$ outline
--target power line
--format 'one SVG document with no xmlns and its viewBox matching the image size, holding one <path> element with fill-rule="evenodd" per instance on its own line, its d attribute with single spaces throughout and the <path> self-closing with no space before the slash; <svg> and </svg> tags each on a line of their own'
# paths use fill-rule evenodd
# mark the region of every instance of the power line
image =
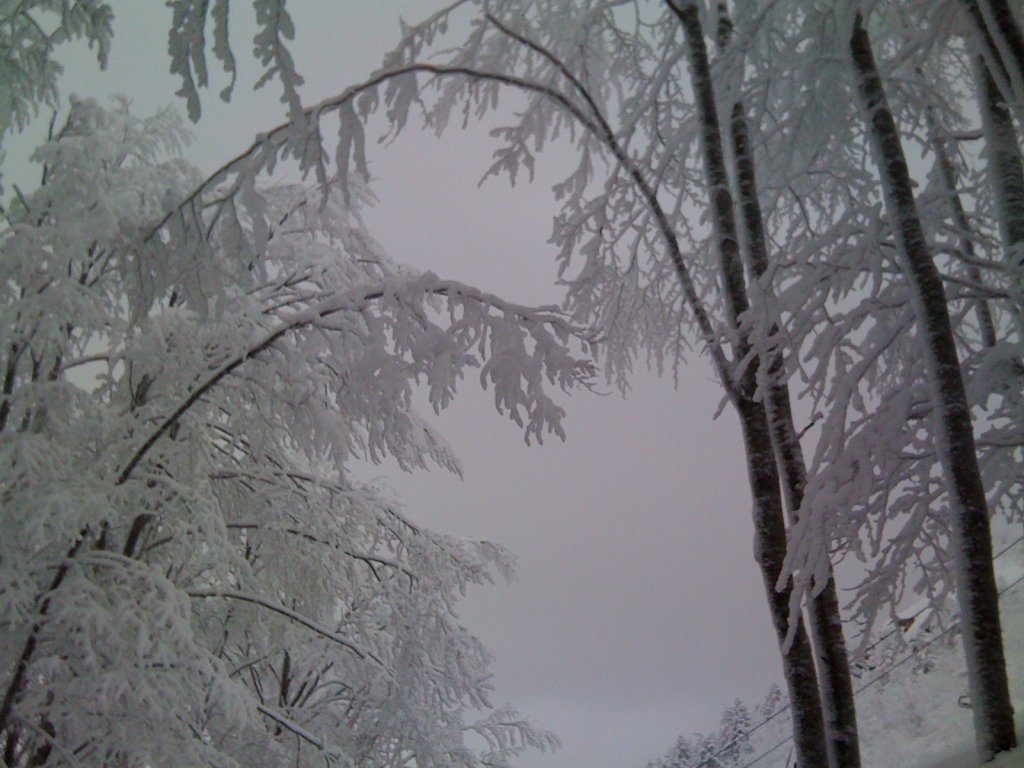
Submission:
<svg viewBox="0 0 1024 768">
<path fill-rule="evenodd" d="M 882 679 L 914 657 L 953 631 L 959 628 L 961 622 L 956 622 L 938 635 L 928 641 L 899 661 L 891 666 L 876 677 L 856 690 L 855 693 L 859 693 Z M 1024 581 L 1024 574 L 998 592 L 1000 597 L 1018 584 Z"/>
<path fill-rule="evenodd" d="M 855 695 L 888 677 L 893 672 L 903 666 L 912 658 L 953 631 L 959 628 L 959 622 L 954 623 L 919 648 L 908 653 L 895 664 L 877 677 L 865 683 L 854 691 Z M 762 753 L 748 763 L 744 763 L 740 768 L 749 768 L 777 750 L 780 746 L 793 740 L 792 734 L 782 739 L 769 750 Z M 695 768 L 703 768 L 720 755 L 740 738 L 738 736 L 734 741 L 711 757 L 699 764 Z M 998 591 L 1000 596 L 1005 594 L 1024 581 L 1024 574 L 1020 578 Z M 998 554 L 1005 552 L 1019 542 L 1024 541 L 1024 537 L 1022 537 Z M 792 705 L 787 705 L 778 712 L 790 709 Z M 755 729 L 753 727 L 747 734 L 753 733 Z M 764 721 L 757 726 L 764 725 Z"/>
<path fill-rule="evenodd" d="M 864 649 L 865 655 L 875 648 L 890 637 L 900 631 L 900 627 L 895 627 L 878 638 Z M 999 558 L 1012 548 L 1024 540 L 1024 534 L 1015 540 L 1009 543 L 993 556 L 993 561 Z M 911 622 L 931 607 L 927 605 L 908 617 Z"/>
<path fill-rule="evenodd" d="M 767 751 L 763 752 L 751 761 L 745 764 L 744 768 L 748 768 L 766 757 L 779 748 L 783 746 L 792 740 L 792 736 L 788 736 L 776 744 Z"/>
<path fill-rule="evenodd" d="M 786 703 L 772 714 L 737 736 L 692 768 L 705 768 L 710 765 L 742 740 L 748 737 L 764 726 L 791 709 L 791 703 Z M 947 635 L 959 628 L 960 624 L 956 622 L 903 658 L 854 691 L 856 695 L 883 679 L 895 670 Z M 789 735 L 781 741 L 742 766 L 740 768 L 749 768 L 780 747 L 791 741 L 793 737 Z M 1024 534 L 1005 546 L 992 557 L 994 561 L 1024 540 Z M 866 654 L 897 632 L 899 628 L 894 628 L 864 649 Z M 1001 596 L 1024 580 L 1023 575 L 997 593 Z M 926 606 L 908 618 L 914 619 L 929 608 Z"/>
</svg>

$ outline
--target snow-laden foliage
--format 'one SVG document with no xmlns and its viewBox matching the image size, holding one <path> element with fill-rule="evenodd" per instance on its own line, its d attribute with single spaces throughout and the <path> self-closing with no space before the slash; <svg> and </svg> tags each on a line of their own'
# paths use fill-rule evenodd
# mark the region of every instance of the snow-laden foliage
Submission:
<svg viewBox="0 0 1024 768">
<path fill-rule="evenodd" d="M 40 105 L 56 106 L 57 81 L 63 69 L 53 56 L 56 47 L 76 39 L 84 39 L 95 48 L 100 65 L 106 65 L 111 39 L 112 11 L 108 3 L 101 0 L 22 0 L 21 2 L 5 3 L 0 8 L 0 146 L 6 132 L 13 126 L 21 128 L 37 115 Z"/>
<path fill-rule="evenodd" d="M 168 48 L 171 56 L 170 71 L 181 80 L 182 86 L 177 94 L 186 100 L 189 117 L 196 122 L 201 116 L 200 90 L 209 85 L 208 48 L 230 79 L 219 95 L 225 101 L 230 100 L 237 78 L 237 62 L 231 42 L 231 25 L 232 11 L 238 11 L 239 3 L 232 7 L 230 0 L 169 0 L 165 3 L 172 11 L 172 20 L 168 35 Z M 263 70 L 255 86 L 260 88 L 274 78 L 279 80 L 282 90 L 281 101 L 287 105 L 291 114 L 298 115 L 301 111 L 301 101 L 297 89 L 304 81 L 296 70 L 286 42 L 295 38 L 295 29 L 284 0 L 257 0 L 249 6 L 254 15 L 257 29 L 252 41 L 253 52 Z"/>
<path fill-rule="evenodd" d="M 710 226 L 691 212 L 703 207 L 696 124 L 678 27 L 663 6 L 613 2 L 554 3 L 530 0 L 485 4 L 462 0 L 406 31 L 402 41 L 368 82 L 302 112 L 296 89 L 301 82 L 284 43 L 295 34 L 284 3 L 264 3 L 258 9 L 256 50 L 266 80 L 279 75 L 292 121 L 262 138 L 215 181 L 234 175 L 233 193 L 217 203 L 229 218 L 255 174 L 291 157 L 323 184 L 334 178 L 346 189 L 366 174 L 364 121 L 383 111 L 392 134 L 405 129 L 416 115 L 435 133 L 514 104 L 515 120 L 493 130 L 499 148 L 484 175 L 531 176 L 540 154 L 551 142 L 572 142 L 578 153 L 578 168 L 553 190 L 563 203 L 553 230 L 571 314 L 587 326 L 609 374 L 621 385 L 638 355 L 661 366 L 676 365 L 696 337 L 718 355 L 720 378 L 743 363 L 724 354 L 730 344 L 713 265 Z M 940 578 L 918 580 L 918 587 L 943 592 L 941 484 L 928 465 L 929 419 L 919 406 L 928 397 L 910 316 L 862 126 L 856 118 L 844 48 L 857 3 L 740 3 L 733 8 L 733 40 L 714 64 L 722 115 L 739 98 L 747 106 L 773 258 L 772 287 L 744 318 L 760 355 L 779 350 L 809 417 L 817 422 L 812 484 L 791 564 L 810 589 L 820 580 L 827 551 L 852 550 L 873 565 L 855 610 L 867 621 L 898 602 L 908 572 L 921 566 Z M 949 146 L 958 172 L 958 194 L 972 200 L 967 234 L 949 212 L 950 191 L 930 185 L 920 201 L 951 292 L 965 297 L 959 305 L 965 361 L 977 402 L 992 410 L 982 448 L 995 506 L 1011 505 L 1017 477 L 1019 408 L 1006 393 L 1019 352 L 1019 278 L 1000 265 L 995 207 L 974 149 L 960 150 L 976 126 L 972 61 L 980 44 L 964 3 L 898 3 L 874 9 L 871 19 L 897 118 L 925 164 L 937 165 L 928 135 Z M 229 2 L 174 2 L 170 41 L 172 64 L 193 117 L 199 112 L 199 90 L 208 83 L 207 48 L 233 79 L 236 66 L 229 39 Z M 985 300 L 997 316 L 1001 336 L 993 348 L 972 347 L 971 300 Z M 469 35 L 439 57 L 454 16 L 469 20 Z M 666 243 L 667 233 L 686 257 L 684 281 Z M 707 29 L 715 29 L 717 9 L 703 8 Z M 962 259 L 964 237 L 976 253 Z"/>
<path fill-rule="evenodd" d="M 576 170 L 554 192 L 566 205 L 553 234 L 569 296 L 566 309 L 589 325 L 610 373 L 621 382 L 638 355 L 674 366 L 690 343 L 687 332 L 698 296 L 711 295 L 714 278 L 700 259 L 683 265 L 680 249 L 707 251 L 707 227 L 689 221 L 679 210 L 698 193 L 684 181 L 700 178 L 694 165 L 685 166 L 659 135 L 659 110 L 651 110 L 647 101 L 662 99 L 661 88 L 685 94 L 678 77 L 685 72 L 678 40 L 664 55 L 660 31 L 652 41 L 610 23 L 612 4 L 506 3 L 490 6 L 460 1 L 406 31 L 402 41 L 367 81 L 305 109 L 301 117 L 265 135 L 232 167 L 271 167 L 282 158 L 295 158 L 304 170 L 322 181 L 336 177 L 342 185 L 366 172 L 366 122 L 383 115 L 389 139 L 417 120 L 434 133 L 494 113 L 511 122 L 492 129 L 498 143 L 492 166 L 483 170 L 483 179 L 506 174 L 513 183 L 529 177 L 541 151 L 552 142 L 571 141 L 580 154 Z M 470 35 L 440 58 L 432 47 L 441 44 L 453 16 L 469 23 Z M 707 342 L 722 334 L 701 306 L 696 311 L 697 334 Z M 656 30 L 661 12 L 637 14 L 635 24 Z M 665 236 L 670 235 L 675 253 L 666 256 Z M 661 25 L 670 39 L 679 37 L 668 25 Z M 660 195 L 667 184 L 678 199 Z M 687 273 L 683 286 L 675 273 L 681 268 Z M 693 142 L 680 149 L 688 157 Z M 686 98 L 674 99 L 685 110 Z"/>
<path fill-rule="evenodd" d="M 251 41 L 253 54 L 261 70 L 255 87 L 260 88 L 275 78 L 281 85 L 281 100 L 294 116 L 302 112 L 298 88 L 304 83 L 295 66 L 287 44 L 296 34 L 285 0 L 259 0 L 246 6 L 226 0 L 166 0 L 169 22 L 167 41 L 171 74 L 179 78 L 182 85 L 177 94 L 185 100 L 190 118 L 195 121 L 201 117 L 201 90 L 210 85 L 209 51 L 229 79 L 218 95 L 227 102 L 231 98 L 238 76 L 238 64 L 232 42 L 232 25 L 239 10 L 252 16 L 257 29 Z M 56 109 L 59 105 L 58 81 L 63 71 L 57 52 L 63 44 L 83 39 L 95 52 L 98 62 L 105 68 L 113 40 L 114 4 L 106 0 L 21 0 L 0 6 L 0 146 L 9 128 L 23 129 L 43 105 Z"/>
<path fill-rule="evenodd" d="M 986 515 L 961 379 L 972 380 L 984 465 L 1001 471 L 988 479 L 991 507 L 1012 506 L 1020 466 L 1020 396 L 1018 243 L 1003 244 L 1008 256 L 1002 264 L 984 250 L 1021 198 L 987 189 L 971 207 L 981 220 L 974 228 L 952 201 L 978 161 L 949 173 L 949 150 L 940 150 L 965 125 L 977 91 L 967 79 L 979 52 L 967 16 L 947 2 L 932 11 L 898 3 L 870 15 L 884 66 L 878 92 L 893 94 L 888 156 L 878 157 L 879 127 L 858 106 L 862 89 L 851 46 L 866 8 L 859 3 L 738 3 L 734 35 L 719 35 L 722 52 L 710 75 L 721 115 L 749 103 L 754 162 L 764 183 L 771 269 L 755 270 L 748 259 L 745 285 L 723 253 L 736 237 L 722 225 L 724 174 L 703 178 L 692 149 L 709 145 L 706 93 L 688 94 L 683 40 L 665 16 L 634 3 L 581 2 L 570 5 L 522 1 L 481 6 L 466 40 L 436 57 L 428 56 L 435 35 L 445 32 L 444 15 L 412 30 L 389 62 L 388 115 L 397 131 L 405 125 L 410 104 L 422 105 L 425 124 L 442 131 L 454 115 L 469 119 L 494 110 L 506 85 L 527 93 L 513 124 L 492 130 L 499 143 L 490 173 L 530 174 L 544 145 L 565 133 L 582 158 L 578 169 L 555 193 L 566 202 L 552 235 L 561 252 L 567 309 L 592 328 L 611 375 L 621 383 L 637 353 L 645 350 L 659 365 L 682 349 L 671 342 L 688 322 L 710 352 L 725 393 L 736 403 L 743 377 L 756 360 L 761 391 L 792 379 L 815 426 L 815 458 L 806 495 L 794 508 L 789 559 L 777 583 L 781 590 L 797 576 L 791 619 L 799 615 L 800 599 L 828 583 L 835 552 L 856 554 L 869 568 L 851 606 L 862 623 L 865 643 L 878 616 L 897 609 L 909 584 L 939 603 L 955 585 L 969 606 L 967 574 L 985 571 L 987 554 L 963 548 L 966 516 Z M 894 210 L 893 162 L 904 166 L 905 146 L 942 172 L 945 191 L 920 220 L 909 179 L 900 188 L 901 209 Z M 702 3 L 680 3 L 698 17 L 697 41 L 716 26 L 713 11 Z M 948 413 L 957 392 L 957 440 Z M 915 258 L 907 254 L 908 225 L 914 227 Z M 953 350 L 949 319 L 957 329 L 960 350 Z M 440 76 L 421 83 L 412 73 Z M 712 206 L 699 201 L 705 187 Z"/>
<path fill-rule="evenodd" d="M 12 273 L 1 424 L 11 435 L 12 493 L 41 477 L 51 490 L 9 559 L 12 588 L 4 594 L 17 631 L 4 718 L 16 701 L 47 702 L 51 669 L 40 662 L 65 598 L 120 550 L 122 574 L 159 561 L 143 593 L 165 594 L 169 627 L 187 610 L 243 623 L 243 631 L 211 652 L 209 640 L 178 633 L 175 647 L 215 704 L 184 705 L 197 744 L 250 732 L 254 694 L 262 723 L 329 752 L 326 741 L 280 704 L 297 694 L 301 641 L 266 656 L 247 612 L 314 634 L 366 663 L 395 671 L 373 642 L 346 634 L 344 598 L 329 616 L 287 601 L 259 578 L 273 570 L 257 544 L 267 535 L 304 547 L 337 545 L 332 529 L 307 528 L 279 515 L 297 493 L 356 503 L 351 516 L 392 508 L 345 480 L 346 457 L 394 455 L 405 466 L 455 463 L 441 441 L 409 410 L 410 380 L 425 381 L 434 407 L 443 407 L 471 365 L 529 437 L 560 430 L 561 412 L 543 391 L 544 379 L 568 386 L 584 371 L 564 348 L 571 329 L 557 312 L 516 307 L 433 275 L 409 275 L 389 264 L 359 226 L 356 210 L 367 194 L 366 125 L 382 118 L 391 137 L 419 120 L 430 130 L 497 116 L 495 161 L 482 175 L 530 180 L 545 148 L 558 141 L 577 151 L 578 167 L 553 191 L 562 204 L 553 228 L 569 316 L 586 330 L 610 377 L 624 388 L 636 359 L 673 367 L 692 343 L 709 352 L 726 396 L 736 401 L 738 380 L 757 363 L 760 397 L 771 383 L 788 382 L 813 455 L 803 504 L 795 510 L 786 573 L 807 596 L 828 580 L 830 559 L 852 553 L 868 570 L 849 607 L 865 631 L 898 608 L 909 587 L 941 605 L 949 592 L 950 502 L 938 458 L 942 446 L 924 342 L 898 255 L 900 243 L 861 113 L 848 48 L 855 20 L 865 13 L 900 141 L 912 160 L 925 243 L 942 273 L 973 411 L 990 507 L 1021 519 L 1021 240 L 1013 240 L 1020 200 L 1003 176 L 1021 156 L 1013 131 L 1024 69 L 1014 64 L 1020 17 L 1004 0 L 869 3 L 742 0 L 734 4 L 711 71 L 720 116 L 743 104 L 761 188 L 770 269 L 745 275 L 751 309 L 738 314 L 719 284 L 716 236 L 700 157 L 701 133 L 680 27 L 666 5 L 604 0 L 459 0 L 413 27 L 368 81 L 303 110 L 288 46 L 294 32 L 283 0 L 257 3 L 255 51 L 267 79 L 279 78 L 289 118 L 174 206 L 189 183 L 134 187 L 118 205 L 59 195 L 60 142 L 77 134 L 66 128 L 51 145 L 45 184 L 13 207 L 3 249 Z M 199 115 L 199 90 L 208 83 L 207 47 L 234 82 L 228 0 L 175 2 L 170 40 L 172 63 L 193 118 Z M 21 717 L 11 744 L 62 750 L 53 721 Z M 294 161 L 319 189 L 260 191 L 259 175 Z M 412 551 L 376 533 L 371 546 L 344 551 L 380 580 L 379 548 Z M 70 202 L 80 203 L 81 235 L 57 236 L 56 215 Z M 707 32 L 724 27 L 713 4 L 689 3 Z M 995 105 L 976 130 L 986 67 Z M 275 710 L 264 695 L 272 678 L 285 692 Z M 89 594 L 138 596 L 139 589 L 112 586 Z M 222 686 L 224 659 L 245 667 Z M 65 187 L 105 190 L 89 176 Z M 156 208 L 152 216 L 125 215 L 137 207 Z M 94 378 L 81 385 L 68 370 Z M 469 30 L 452 44 L 450 29 Z"/>
<path fill-rule="evenodd" d="M 39 187 L 12 203 L 0 239 L 0 338 L 3 396 L 0 406 L 0 610 L 3 749 L 7 765 L 180 765 L 356 764 L 370 766 L 501 765 L 524 748 L 547 748 L 553 739 L 488 701 L 490 655 L 456 618 L 455 603 L 468 587 L 511 574 L 510 556 L 494 543 L 457 540 L 419 527 L 375 489 L 354 483 L 344 469 L 348 459 L 394 456 L 403 467 L 459 465 L 442 439 L 411 407 L 412 388 L 423 385 L 435 410 L 446 406 L 471 370 L 530 439 L 561 430 L 562 413 L 547 388 L 575 386 L 589 370 L 567 349 L 572 328 L 553 311 L 511 305 L 468 286 L 396 267 L 363 228 L 357 209 L 370 193 L 355 181 L 333 188 L 259 187 L 254 174 L 204 184 L 174 153 L 186 134 L 172 112 L 134 119 L 123 104 L 74 103 L 65 124 L 34 156 L 44 169 Z"/>
<path fill-rule="evenodd" d="M 857 3 L 735 3 L 732 43 L 721 51 L 713 67 L 721 116 L 740 99 L 746 104 L 769 239 L 770 291 L 747 275 L 752 307 L 742 320 L 759 357 L 779 354 L 814 443 L 810 486 L 789 563 L 805 589 L 819 587 L 836 552 L 856 554 L 870 567 L 851 607 L 868 633 L 877 616 L 896 610 L 909 585 L 940 600 L 949 590 L 944 482 L 938 473 L 928 387 L 920 345 L 863 125 L 860 120 L 845 50 Z M 609 372 L 623 385 L 632 360 L 646 351 L 658 365 L 676 363 L 695 335 L 713 350 L 730 346 L 707 219 L 697 148 L 699 133 L 677 28 L 658 7 L 585 1 L 556 9 L 527 0 L 488 5 L 467 41 L 454 49 L 451 60 L 478 73 L 477 81 L 435 83 L 442 94 L 425 122 L 443 128 L 459 106 L 467 119 L 495 106 L 505 77 L 532 83 L 531 94 L 516 123 L 493 131 L 500 143 L 490 173 L 530 171 L 546 144 L 568 134 L 580 157 L 578 170 L 554 190 L 564 203 L 553 227 L 571 312 L 590 327 Z M 979 408 L 980 448 L 993 508 L 1014 512 L 1020 480 L 1020 381 L 1014 372 L 1019 360 L 1020 308 L 1019 277 L 999 252 L 998 216 L 975 149 L 965 143 L 977 128 L 969 28 L 955 3 L 879 7 L 872 15 L 886 80 L 906 140 L 933 171 L 920 200 L 933 251 L 939 254 L 972 393 Z M 956 193 L 971 201 L 968 233 L 953 217 L 950 188 L 939 185 L 933 137 L 951 148 L 957 174 Z M 678 242 L 698 298 L 692 302 L 671 261 L 666 239 Z M 985 347 L 974 310 L 981 301 L 994 318 L 998 339 Z M 716 368 L 727 392 L 741 359 Z M 419 50 L 411 42 L 398 49 L 396 65 L 406 65 Z M 701 4 L 707 30 L 717 27 L 716 7 Z M 428 42 L 440 27 L 426 25 L 409 37 Z M 656 191 L 656 207 L 644 186 Z"/>
</svg>

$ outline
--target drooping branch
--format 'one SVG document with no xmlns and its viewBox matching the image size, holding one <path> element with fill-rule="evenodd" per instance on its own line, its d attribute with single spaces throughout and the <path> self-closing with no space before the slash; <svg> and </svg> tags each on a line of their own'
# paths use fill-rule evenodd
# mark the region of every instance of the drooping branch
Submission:
<svg viewBox="0 0 1024 768">
<path fill-rule="evenodd" d="M 304 110 L 303 119 L 316 120 L 347 107 L 358 97 L 389 81 L 410 75 L 425 74 L 443 77 L 463 77 L 471 80 L 492 82 L 544 97 L 563 109 L 606 148 L 637 187 L 645 204 L 653 214 L 659 235 L 663 241 L 702 339 L 707 346 L 715 369 L 728 395 L 735 397 L 732 366 L 720 344 L 708 312 L 700 297 L 682 252 L 678 237 L 652 185 L 619 141 L 593 99 L 579 80 L 569 74 L 570 82 L 588 105 L 593 117 L 589 116 L 567 96 L 550 86 L 515 76 L 466 67 L 417 63 L 378 73 L 368 80 Z M 182 211 L 197 202 L 205 192 L 223 182 L 234 172 L 244 177 L 255 176 L 262 168 L 252 160 L 264 155 L 264 162 L 285 150 L 292 136 L 293 122 L 287 122 L 262 135 L 246 150 L 220 167 L 151 229 L 146 239 L 151 239 Z M 547 56 L 552 56 L 538 45 L 523 38 L 522 43 Z M 239 190 L 239 181 L 222 200 L 228 199 Z M 518 41 L 522 36 L 508 30 Z M 499 23 L 499 29 L 508 29 Z"/>
<path fill-rule="evenodd" d="M 425 64 L 414 64 L 380 73 L 368 80 L 305 110 L 303 117 L 318 120 L 328 113 L 339 110 L 359 96 L 394 78 L 420 73 L 491 81 L 548 98 L 565 110 L 608 149 L 634 182 L 652 213 L 702 337 L 707 346 L 717 373 L 728 395 L 733 399 L 737 396 L 731 364 L 717 339 L 709 314 L 700 298 L 683 256 L 677 236 L 653 188 L 611 131 L 592 99 L 587 98 L 599 119 L 596 124 L 567 97 L 551 87 L 511 75 L 481 71 L 468 67 Z M 245 351 L 223 364 L 190 394 L 146 439 L 126 463 L 116 479 L 116 485 L 122 485 L 130 478 L 134 469 L 159 439 L 165 434 L 211 389 L 249 358 L 269 348 L 280 338 L 295 328 L 313 323 L 321 317 L 346 309 L 356 310 L 383 294 L 372 292 L 353 297 L 351 306 L 334 308 L 332 300 L 298 313 Z M 272 156 L 283 150 L 290 138 L 292 121 L 274 129 L 254 142 L 249 149 L 224 164 L 153 228 L 147 238 L 152 238 L 178 213 L 194 203 L 207 190 L 215 186 L 234 172 L 255 175 L 260 169 L 252 167 L 251 160 L 270 147 Z M 573 79 L 574 86 L 583 89 L 577 80 Z"/>
<path fill-rule="evenodd" d="M 301 116 L 280 125 L 261 135 L 244 151 L 225 163 L 204 180 L 192 193 L 171 210 L 150 231 L 145 240 L 151 240 L 181 211 L 194 203 L 206 192 L 224 181 L 234 172 L 250 178 L 262 171 L 262 166 L 252 164 L 252 160 L 262 154 L 275 159 L 280 152 L 284 151 L 293 137 L 296 120 L 318 121 L 327 115 L 338 111 L 350 105 L 360 96 L 389 81 L 416 74 L 465 77 L 471 80 L 491 81 L 517 89 L 540 94 L 552 100 L 568 112 L 583 126 L 596 135 L 601 135 L 599 127 L 591 123 L 585 114 L 567 97 L 551 87 L 514 76 L 477 70 L 469 67 L 417 63 L 379 73 L 367 80 L 303 110 Z"/>
<path fill-rule="evenodd" d="M 594 117 L 594 124 L 580 119 L 581 124 L 595 136 L 610 152 L 638 189 L 645 204 L 653 215 L 661 238 L 667 248 L 672 265 L 682 288 L 687 305 L 694 317 L 700 334 L 707 347 L 715 369 L 728 396 L 734 400 L 737 394 L 732 365 L 722 349 L 706 308 L 697 291 L 689 268 L 683 256 L 678 237 L 651 183 L 625 149 L 589 91 L 559 58 L 538 43 L 512 30 L 489 13 L 486 18 L 503 33 L 541 56 L 555 67 L 581 97 Z M 549 89 L 540 85 L 540 91 L 546 95 Z M 569 110 L 579 120 L 579 110 Z M 564 106 L 564 100 L 557 101 Z"/>
<path fill-rule="evenodd" d="M 164 435 L 204 396 L 225 378 L 248 360 L 271 348 L 275 342 L 290 332 L 302 327 L 314 325 L 325 318 L 341 312 L 359 312 L 376 301 L 408 286 L 408 278 L 396 278 L 373 287 L 362 286 L 326 299 L 290 315 L 279 325 L 222 364 L 192 391 L 147 437 L 125 464 L 114 484 L 123 485 L 131 476 L 135 468 L 159 439 Z M 534 309 L 510 303 L 455 281 L 441 280 L 431 273 L 426 273 L 419 278 L 421 291 L 438 296 L 456 296 L 481 302 L 526 321 L 551 325 L 567 334 L 579 334 L 577 330 L 556 314 L 557 308 L 549 307 Z"/>
</svg>

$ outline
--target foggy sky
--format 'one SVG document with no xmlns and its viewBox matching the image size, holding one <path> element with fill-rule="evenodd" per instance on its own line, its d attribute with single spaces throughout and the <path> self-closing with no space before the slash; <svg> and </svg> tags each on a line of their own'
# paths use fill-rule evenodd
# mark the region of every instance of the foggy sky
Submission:
<svg viewBox="0 0 1024 768">
<path fill-rule="evenodd" d="M 515 425 L 495 412 L 493 398 L 470 376 L 452 407 L 431 421 L 444 433 L 463 462 L 464 481 L 438 470 L 406 476 L 388 464 L 364 470 L 393 489 L 411 517 L 442 532 L 497 540 L 519 556 L 519 582 L 474 591 L 464 602 L 464 621 L 497 654 L 494 705 L 509 704 L 561 737 L 565 747 L 553 757 L 530 755 L 519 762 L 525 768 L 637 768 L 666 750 L 677 735 L 715 728 L 719 712 L 738 696 L 754 703 L 781 674 L 761 581 L 753 562 L 750 508 L 739 428 L 729 409 L 713 420 L 721 396 L 707 365 L 694 354 L 675 389 L 671 380 L 638 373 L 625 400 L 611 388 L 564 398 L 568 439 L 527 447 Z M 536 183 L 511 189 L 503 179 L 477 188 L 491 151 L 483 132 L 450 132 L 442 141 L 412 131 L 388 147 L 368 146 L 379 204 L 368 216 L 375 234 L 397 260 L 481 287 L 518 303 L 557 302 L 553 248 L 546 243 L 556 206 L 550 191 L 560 159 L 542 157 Z M 438 4 L 432 1 L 293 0 L 296 63 L 307 82 L 303 98 L 309 104 L 364 78 L 398 36 L 397 17 L 417 20 Z M 140 115 L 174 100 L 166 53 L 167 11 L 156 3 L 120 2 L 109 73 L 101 74 L 81 51 L 73 55 L 61 91 L 85 96 L 129 95 Z M 249 41 L 241 30 L 233 41 L 243 74 L 232 105 L 220 105 L 215 95 L 225 83 L 214 78 L 188 159 L 209 171 L 247 147 L 255 134 L 282 122 L 276 81 L 254 96 Z"/>
</svg>

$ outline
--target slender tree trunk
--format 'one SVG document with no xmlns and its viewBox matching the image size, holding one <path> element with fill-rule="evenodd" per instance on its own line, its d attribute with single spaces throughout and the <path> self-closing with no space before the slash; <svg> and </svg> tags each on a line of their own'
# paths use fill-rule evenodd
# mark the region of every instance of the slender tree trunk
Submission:
<svg viewBox="0 0 1024 768">
<path fill-rule="evenodd" d="M 963 257 L 964 267 L 969 279 L 976 284 L 983 284 L 984 279 L 978 266 L 974 261 L 976 257 L 969 221 L 958 191 L 959 187 L 956 170 L 952 159 L 949 154 L 932 110 L 928 108 L 926 115 L 930 137 L 930 143 L 935 156 L 944 191 L 957 232 L 957 249 Z M 996 346 L 997 338 L 995 323 L 988 303 L 983 297 L 973 301 L 975 314 L 979 325 L 980 340 L 983 348 L 990 349 Z"/>
<path fill-rule="evenodd" d="M 1024 165 L 1011 112 L 1002 97 L 989 69 L 980 57 L 976 60 L 975 67 L 985 144 L 988 177 L 993 190 L 1001 238 L 1005 250 L 1007 266 L 1014 271 L 1015 286 L 1024 286 Z"/>
<path fill-rule="evenodd" d="M 861 762 L 854 692 L 835 581 L 830 564 L 826 583 L 807 605 L 809 629 L 816 658 L 830 766 L 834 768 L 859 768 Z M 755 163 L 749 140 L 749 132 L 743 100 L 737 100 L 732 109 L 730 131 L 743 245 L 742 251 L 747 261 L 751 284 L 759 287 L 754 290 L 755 299 L 770 301 L 774 292 L 768 279 L 768 249 L 757 184 Z M 785 378 L 783 355 L 776 346 L 761 362 L 767 366 L 768 384 L 765 403 L 776 460 L 791 524 L 797 522 L 807 483 L 807 468 L 792 412 L 790 392 Z M 731 36 L 731 22 L 723 3 L 719 9 L 719 46 L 726 47 Z M 773 327 L 770 334 L 774 338 L 778 329 Z"/>
<path fill-rule="evenodd" d="M 926 243 L 899 134 L 876 67 L 868 34 L 858 13 L 851 36 L 850 49 L 862 110 L 880 173 L 886 205 L 897 243 L 900 265 L 911 288 L 911 300 L 921 332 L 934 406 L 937 449 L 948 488 L 954 567 L 978 752 L 984 761 L 1016 746 L 1012 707 L 1007 680 L 987 505 L 977 460 L 969 408 L 951 326 L 942 282 Z"/>
<path fill-rule="evenodd" d="M 797 764 L 803 768 L 824 768 L 830 763 L 813 648 L 800 615 L 796 614 L 794 619 L 797 623 L 788 646 L 786 642 L 790 632 L 792 581 L 788 579 L 784 589 L 776 589 L 781 576 L 787 548 L 783 506 L 768 420 L 763 404 L 748 395 L 756 388 L 755 371 L 744 375 L 741 387 L 746 392 L 736 405 L 743 434 L 749 482 L 753 501 L 754 534 L 754 555 L 760 569 L 775 631 L 782 654 L 784 672 L 793 716 L 792 721 Z"/>
<path fill-rule="evenodd" d="M 808 768 L 824 768 L 829 761 L 814 655 L 801 616 L 790 617 L 791 579 L 782 590 L 777 589 L 786 553 L 786 530 L 778 470 L 765 403 L 757 399 L 757 360 L 745 365 L 738 380 L 734 401 L 742 427 L 752 499 L 755 531 L 755 557 L 760 568 L 779 645 L 793 713 L 794 741 L 799 765 Z M 749 306 L 724 153 L 707 54 L 697 6 L 692 2 L 670 1 L 669 5 L 679 20 L 686 38 L 688 61 L 702 127 L 702 147 L 719 258 L 719 269 L 736 360 L 744 361 L 750 350 L 748 332 L 741 327 L 740 319 Z M 790 618 L 798 622 L 791 631 Z"/>
<path fill-rule="evenodd" d="M 1010 109 L 1017 112 L 1018 119 L 1024 120 L 1024 33 L 1019 22 L 1007 0 L 961 0 L 961 5 L 968 15 L 979 37 L 982 56 L 993 77 L 993 85 Z"/>
</svg>

